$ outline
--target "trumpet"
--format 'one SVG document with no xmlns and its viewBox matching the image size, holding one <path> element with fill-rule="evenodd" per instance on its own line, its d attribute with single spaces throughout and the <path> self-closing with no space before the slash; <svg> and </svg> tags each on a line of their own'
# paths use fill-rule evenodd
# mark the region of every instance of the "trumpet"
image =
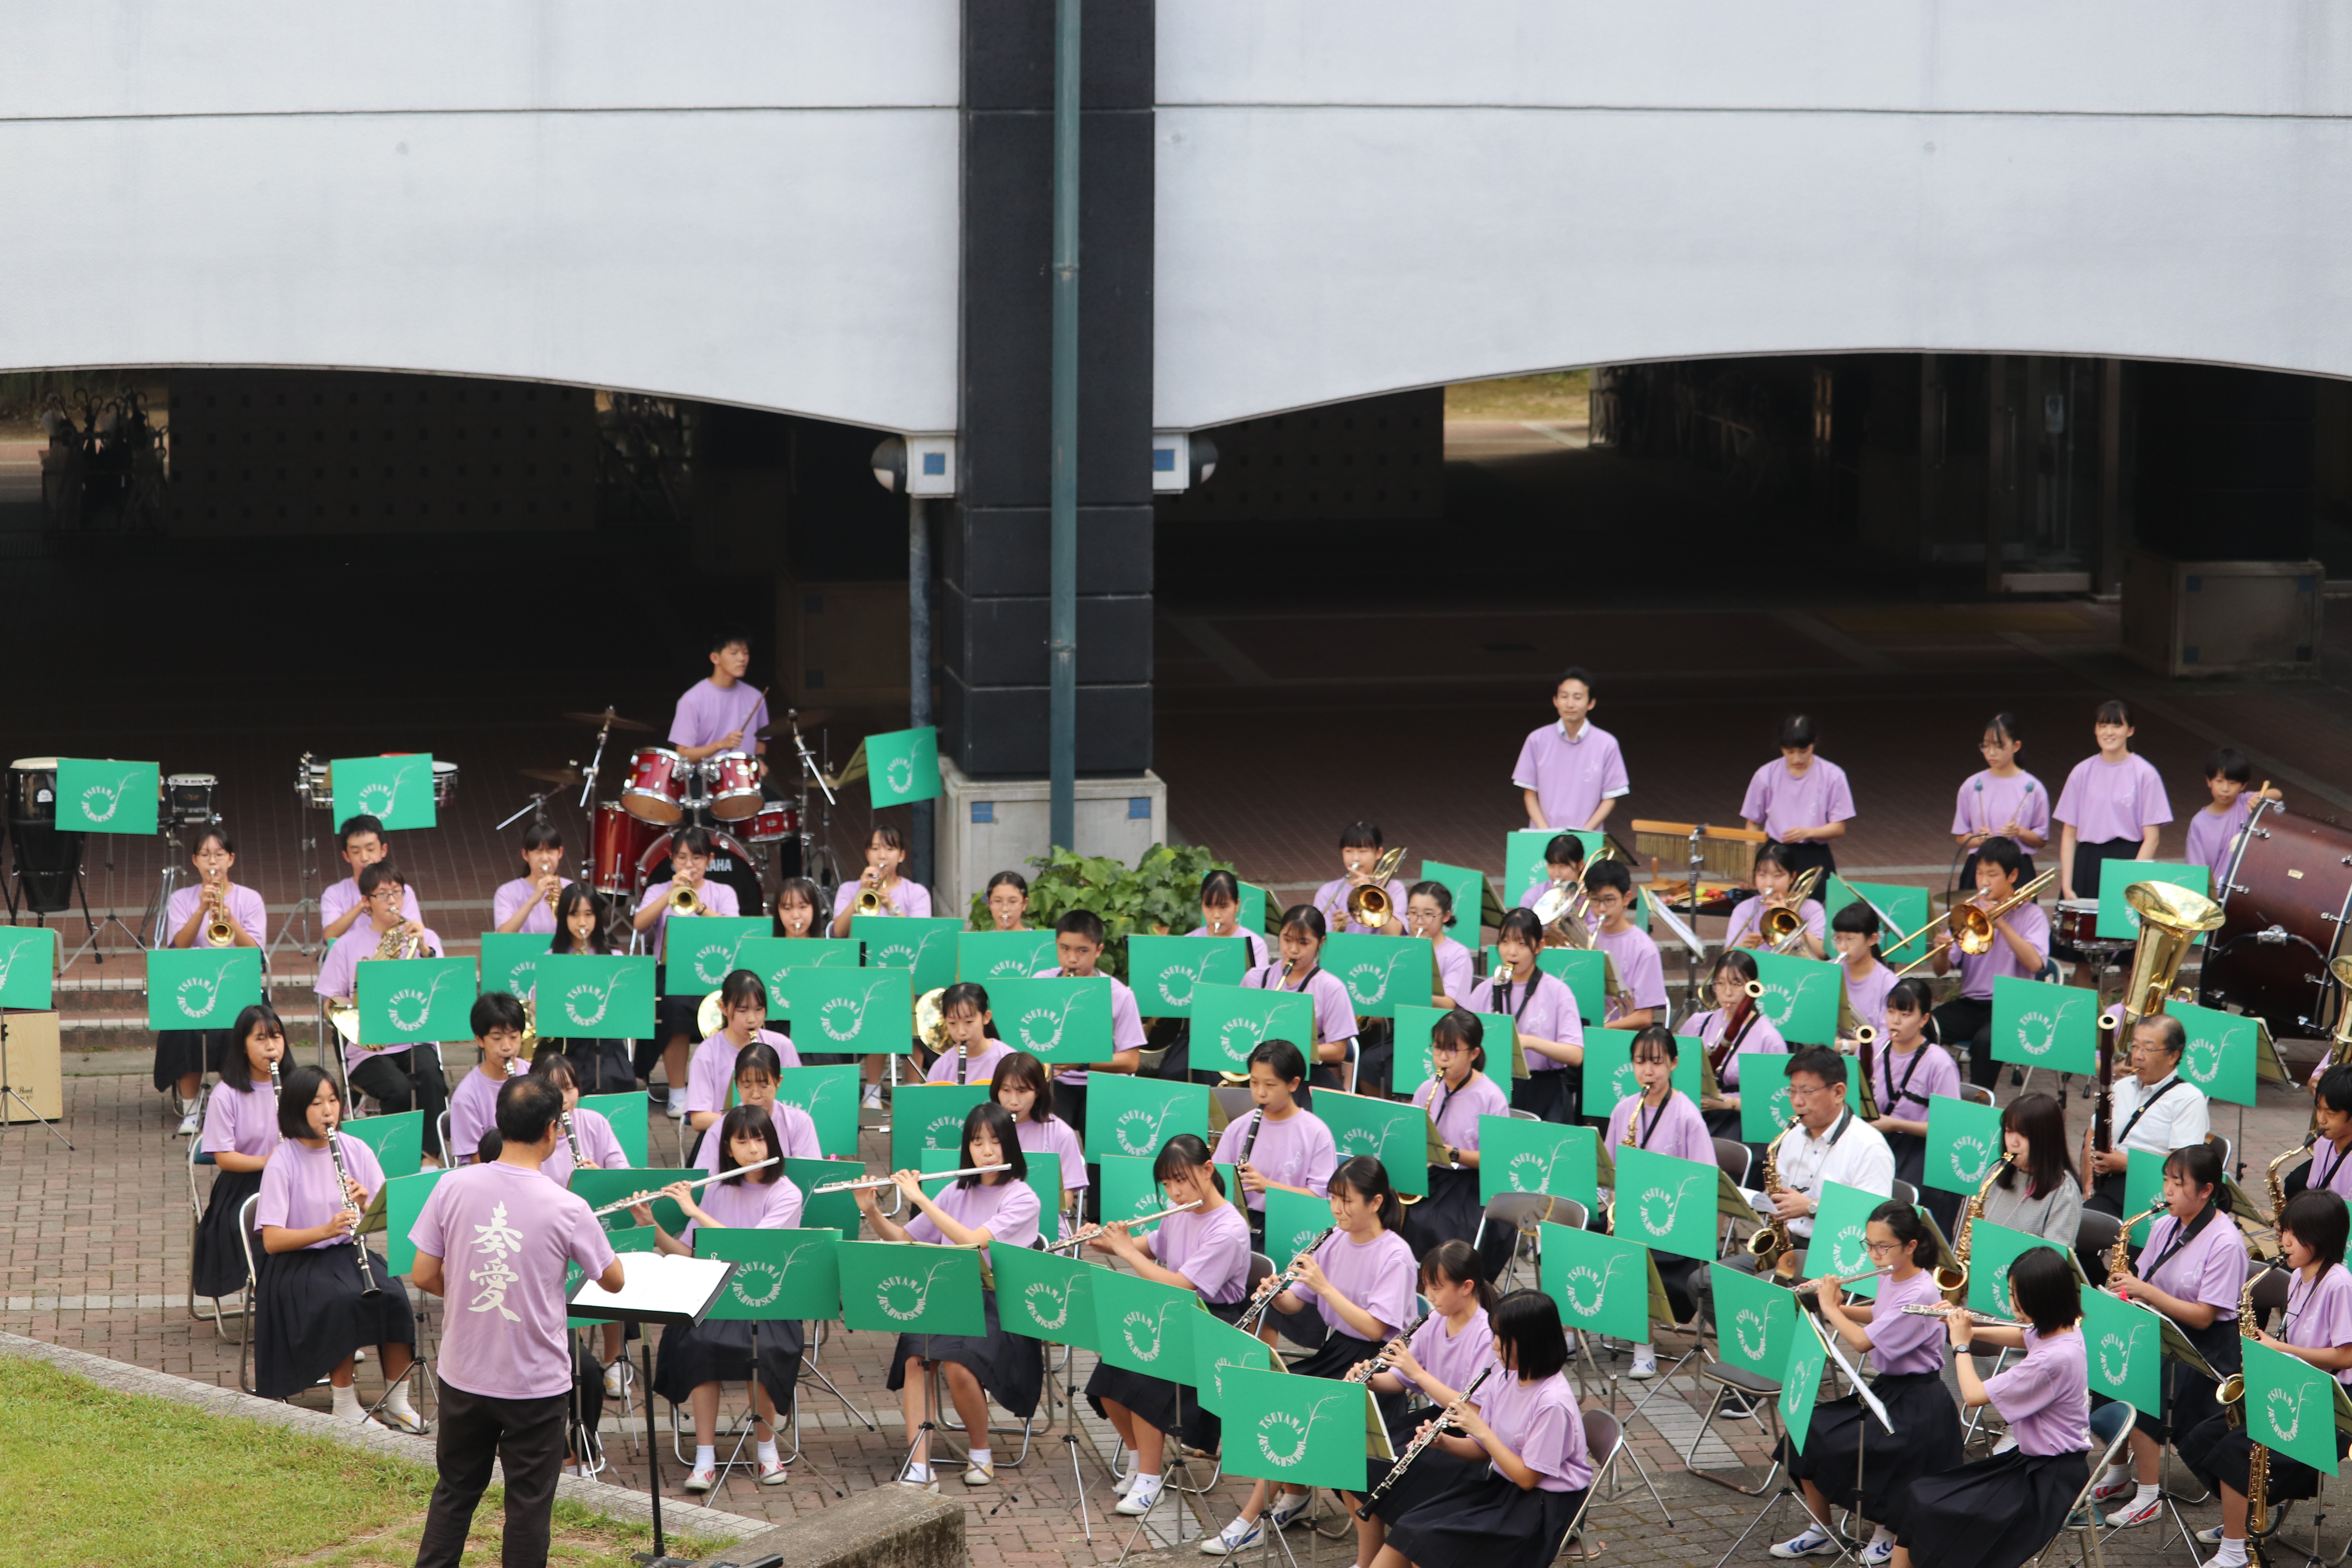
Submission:
<svg viewBox="0 0 2352 1568">
<path fill-rule="evenodd" d="M 2059 874 L 2053 869 L 2042 873 L 1990 910 L 1970 901 L 1958 905 L 1942 917 L 1889 944 L 1881 943 L 1883 951 L 1892 952 L 1931 931 L 1939 922 L 1946 926 L 1953 946 L 1968 956 L 1979 956 L 1990 952 L 1996 936 L 1995 923 L 2020 907 L 2034 901 Z M 1895 972 L 1898 979 L 1933 960 L 1943 947 L 1932 946 L 1922 956 Z"/>
<path fill-rule="evenodd" d="M 1386 890 L 1386 884 L 1394 875 L 1405 853 L 1405 847 L 1400 846 L 1383 853 L 1370 873 L 1370 880 L 1349 892 L 1346 902 L 1346 915 L 1354 922 L 1379 930 L 1384 928 L 1394 914 L 1393 904 Z"/>
<path fill-rule="evenodd" d="M 1192 1200 L 1152 1213 L 1113 1222 L 1129 1227 L 1154 1223 L 1178 1213 L 1189 1211 L 1199 1207 L 1200 1200 Z M 1077 1234 L 1045 1245 L 1041 1250 L 1050 1253 L 1076 1248 L 1085 1242 L 1105 1233 L 1108 1228 L 1108 1225 L 1088 1226 Z"/>
<path fill-rule="evenodd" d="M 204 889 L 204 900 L 210 911 L 203 932 L 207 944 L 215 947 L 232 946 L 236 942 L 236 931 L 230 920 L 226 905 L 227 883 L 225 877 L 219 883 L 207 882 Z"/>
<path fill-rule="evenodd" d="M 710 915 L 711 911 L 700 898 L 697 887 L 679 885 L 673 888 L 667 900 L 668 912 L 674 915 L 702 917 Z"/>
<path fill-rule="evenodd" d="M 552 886 L 541 896 L 551 917 L 560 915 L 559 909 L 563 885 L 561 876 L 552 878 Z"/>
<path fill-rule="evenodd" d="M 1782 902 L 1760 915 L 1758 926 L 1759 934 L 1768 950 L 1776 952 L 1788 952 L 1804 934 L 1805 925 L 1801 911 L 1802 906 L 1812 895 L 1820 881 L 1821 869 L 1815 867 L 1807 868 L 1793 879 Z"/>
<path fill-rule="evenodd" d="M 724 1178 L 766 1168 L 782 1163 L 782 1156 L 774 1156 L 758 1163 L 738 1166 L 731 1170 L 704 1174 L 685 1183 L 688 1187 L 698 1187 Z M 592 1216 L 598 1217 L 635 1206 L 664 1195 L 661 1190 L 637 1194 L 593 1210 Z"/>
<path fill-rule="evenodd" d="M 812 1189 L 811 1195 L 877 1189 L 896 1184 L 896 1176 L 892 1175 L 823 1184 Z M 1007 1162 L 994 1164 L 924 1174 L 922 1179 L 926 1181 L 988 1174 L 1011 1169 Z"/>
</svg>

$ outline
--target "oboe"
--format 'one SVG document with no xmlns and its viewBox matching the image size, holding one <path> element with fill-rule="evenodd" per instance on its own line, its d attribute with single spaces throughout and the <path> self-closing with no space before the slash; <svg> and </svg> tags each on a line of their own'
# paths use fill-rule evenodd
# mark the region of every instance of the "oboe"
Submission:
<svg viewBox="0 0 2352 1568">
<path fill-rule="evenodd" d="M 349 1237 L 355 1250 L 362 1284 L 361 1296 L 364 1299 L 372 1299 L 381 1295 L 381 1288 L 374 1279 L 366 1248 L 360 1239 L 355 1226 Z M 349 1190 L 351 1181 L 337 1142 L 337 1134 L 331 1131 L 327 1135 L 326 1141 L 337 1178 L 340 1206 L 348 1207 L 351 1204 Z"/>
<path fill-rule="evenodd" d="M 1115 1222 L 1132 1227 L 1154 1223 L 1175 1214 L 1196 1209 L 1201 1200 L 1192 1200 L 1155 1212 Z M 1068 1237 L 1045 1245 L 1041 1250 L 1050 1253 L 1075 1248 L 1090 1239 L 1106 1232 L 1108 1226 L 1090 1226 Z"/>
<path fill-rule="evenodd" d="M 1296 1256 L 1289 1266 L 1279 1275 L 1271 1278 L 1267 1286 L 1237 1321 L 1235 1326 L 1246 1332 L 1255 1331 L 1271 1302 L 1301 1275 L 1303 1266 L 1339 1228 L 1335 1226 L 1327 1227 Z"/>
<path fill-rule="evenodd" d="M 1463 1408 L 1496 1368 L 1491 1362 L 1482 1368 L 1467 1387 L 1414 1437 L 1377 1487 L 1366 1495 L 1365 1501 L 1356 1510 L 1359 1519 L 1369 1520 L 1373 1517 L 1371 1506 L 1408 1469 L 1414 1458 L 1440 1435 L 1446 1423 Z"/>
</svg>

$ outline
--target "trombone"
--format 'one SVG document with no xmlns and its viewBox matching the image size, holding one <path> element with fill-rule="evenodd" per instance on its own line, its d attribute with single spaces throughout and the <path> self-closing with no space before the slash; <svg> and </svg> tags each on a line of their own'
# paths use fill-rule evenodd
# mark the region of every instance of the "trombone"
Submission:
<svg viewBox="0 0 2352 1568">
<path fill-rule="evenodd" d="M 1394 875 L 1405 853 L 1405 847 L 1400 846 L 1383 852 L 1370 874 L 1370 880 L 1350 890 L 1346 900 L 1345 912 L 1349 920 L 1378 931 L 1385 926 L 1394 915 L 1392 902 L 1386 890 L 1386 884 Z"/>
<path fill-rule="evenodd" d="M 2023 905 L 2033 902 L 2058 874 L 2055 868 L 2043 872 L 1990 910 L 1972 902 L 1958 904 L 1944 915 L 1890 944 L 1882 943 L 1882 951 L 1894 952 L 1927 934 L 1940 923 L 1947 928 L 1953 946 L 1970 957 L 1990 952 L 1996 936 L 1995 923 Z M 1932 961 L 1944 947 L 1932 945 L 1925 954 L 1895 972 L 1898 979 Z"/>
<path fill-rule="evenodd" d="M 1782 902 L 1759 916 L 1758 930 L 1760 938 L 1768 950 L 1774 952 L 1787 952 L 1805 931 L 1801 906 L 1812 897 L 1819 885 L 1822 874 L 1819 867 L 1811 867 L 1799 873 L 1792 880 Z"/>
</svg>

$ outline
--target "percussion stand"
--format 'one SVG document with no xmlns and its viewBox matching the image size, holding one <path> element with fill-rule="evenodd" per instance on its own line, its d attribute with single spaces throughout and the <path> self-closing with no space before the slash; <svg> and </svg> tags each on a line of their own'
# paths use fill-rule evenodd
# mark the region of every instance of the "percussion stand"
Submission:
<svg viewBox="0 0 2352 1568">
<path fill-rule="evenodd" d="M 494 826 L 493 832 L 502 831 L 527 814 L 543 821 L 546 816 L 545 804 L 558 786 L 550 787 L 530 797 L 525 805 Z"/>
<path fill-rule="evenodd" d="M 68 971 L 84 952 L 90 952 L 94 963 L 102 965 L 106 955 L 100 942 L 104 930 L 110 927 L 119 930 L 142 952 L 147 951 L 148 944 L 140 934 L 110 911 L 104 922 L 93 919 L 87 897 L 87 864 L 78 862 L 75 871 L 75 889 L 84 917 L 89 935 L 59 964 L 59 973 Z M 112 847 L 110 844 L 106 864 L 110 878 L 113 870 Z"/>
<path fill-rule="evenodd" d="M 20 1109 L 26 1118 L 47 1130 L 70 1152 L 75 1148 L 53 1122 L 40 1115 L 12 1084 L 8 1060 L 8 1011 L 0 1009 L 0 1097 Z M 0 1142 L 5 1142 L 5 1138 L 14 1116 L 0 1114 Z"/>
</svg>

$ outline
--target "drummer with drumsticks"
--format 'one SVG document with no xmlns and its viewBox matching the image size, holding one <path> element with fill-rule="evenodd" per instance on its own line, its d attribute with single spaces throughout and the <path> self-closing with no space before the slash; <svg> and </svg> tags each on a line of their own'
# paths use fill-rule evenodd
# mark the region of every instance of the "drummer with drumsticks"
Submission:
<svg viewBox="0 0 2352 1568">
<path fill-rule="evenodd" d="M 668 735 L 669 743 L 684 760 L 698 763 L 723 752 L 747 751 L 755 755 L 764 754 L 765 743 L 755 737 L 770 721 L 763 694 L 744 682 L 750 658 L 749 639 L 738 631 L 723 628 L 713 633 L 709 651 L 711 675 L 690 688 L 679 698 Z M 747 735 L 754 737 L 750 746 L 744 745 Z"/>
</svg>

